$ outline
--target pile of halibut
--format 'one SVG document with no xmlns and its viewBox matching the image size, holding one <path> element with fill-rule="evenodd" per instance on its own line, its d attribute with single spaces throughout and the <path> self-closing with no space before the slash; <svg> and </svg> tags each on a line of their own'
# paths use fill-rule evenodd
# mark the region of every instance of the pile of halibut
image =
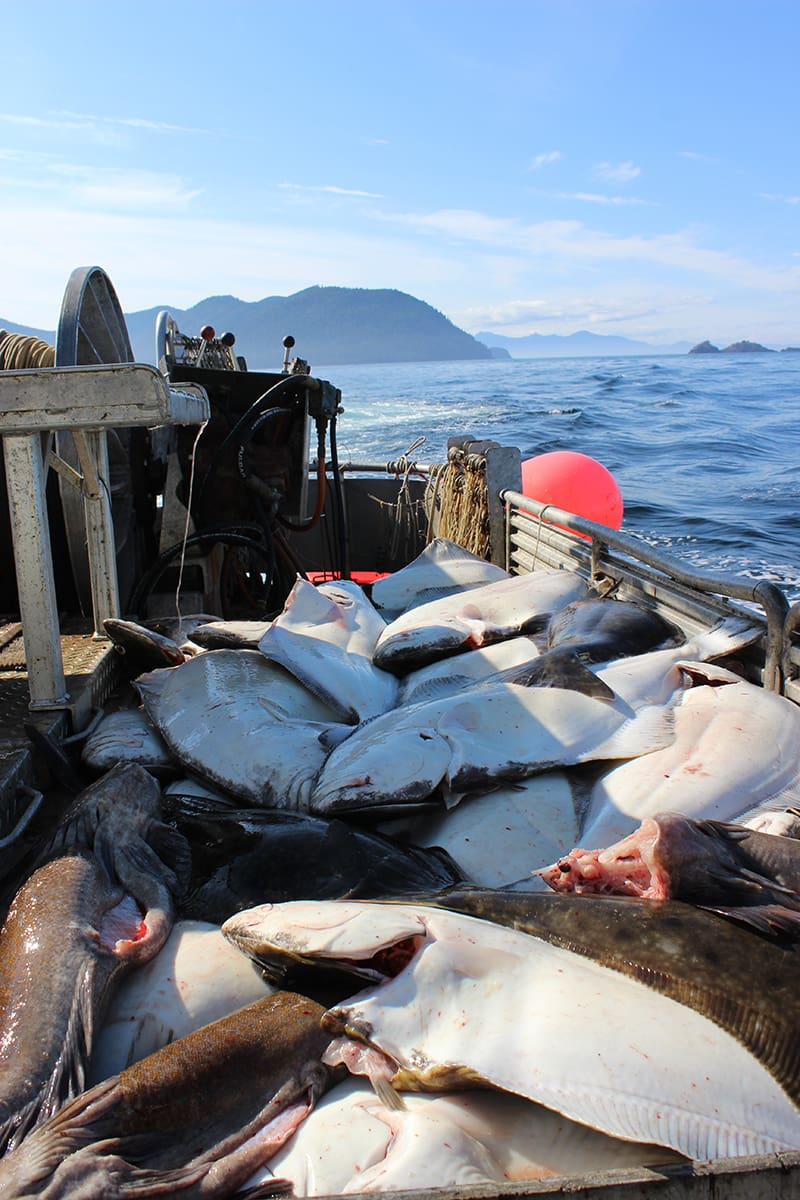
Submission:
<svg viewBox="0 0 800 1200">
<path fill-rule="evenodd" d="M 513 576 L 438 539 L 413 564 L 363 590 L 351 582 L 298 582 L 272 622 L 226 622 L 205 613 L 161 632 L 126 621 L 107 622 L 109 635 L 126 657 L 139 705 L 101 713 L 81 745 L 75 799 L 31 852 L 0 932 L 0 1193 L 5 1197 L 323 1195 L 542 1179 L 641 1165 L 668 1173 L 686 1161 L 800 1149 L 800 708 L 720 665 L 759 637 L 760 629 L 737 614 L 690 638 L 648 609 L 597 594 L 566 569 Z"/>
</svg>

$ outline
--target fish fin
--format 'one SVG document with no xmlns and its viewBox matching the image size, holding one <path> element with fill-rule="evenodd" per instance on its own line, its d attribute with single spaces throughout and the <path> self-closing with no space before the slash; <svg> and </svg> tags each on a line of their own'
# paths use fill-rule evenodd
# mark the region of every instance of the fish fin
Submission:
<svg viewBox="0 0 800 1200">
<path fill-rule="evenodd" d="M 504 674 L 505 682 L 527 687 L 553 687 L 571 690 L 611 703 L 616 699 L 616 693 L 584 663 L 574 650 L 564 649 L 555 649 L 545 653 L 532 662 Z"/>
<path fill-rule="evenodd" d="M 214 1170 L 215 1163 L 197 1162 L 166 1170 L 142 1168 L 123 1156 L 129 1153 L 135 1159 L 139 1138 L 105 1138 L 103 1126 L 109 1119 L 113 1125 L 115 1111 L 120 1099 L 119 1076 L 112 1076 L 87 1092 L 78 1095 L 44 1124 L 33 1130 L 14 1154 L 15 1180 L 20 1189 L 19 1194 L 38 1194 L 42 1183 L 49 1178 L 60 1195 L 72 1194 L 73 1188 L 82 1195 L 113 1196 L 120 1200 L 150 1197 L 172 1197 L 189 1189 L 194 1196 L 204 1194 L 203 1183 Z M 285 1195 L 291 1192 L 291 1185 L 284 1179 L 276 1178 L 238 1195 L 259 1196 Z M 207 1195 L 219 1194 L 212 1186 Z"/>
<path fill-rule="evenodd" d="M 795 888 L 780 883 L 777 879 L 771 878 L 745 867 L 739 867 L 738 874 L 744 886 L 759 890 L 767 890 L 798 899 L 798 894 Z"/>
<path fill-rule="evenodd" d="M 0 1127 L 0 1153 L 12 1149 L 28 1138 L 35 1126 L 41 1125 L 84 1091 L 87 1066 L 93 1042 L 93 1013 L 92 1000 L 95 985 L 96 963 L 90 960 L 78 975 L 66 1027 L 62 1049 L 45 1084 L 34 1098 L 23 1107 L 17 1110 Z"/>
<path fill-rule="evenodd" d="M 354 726 L 349 724 L 332 724 L 320 732 L 318 739 L 321 746 L 325 749 L 332 751 L 348 738 L 354 731 Z"/>
<path fill-rule="evenodd" d="M 95 1119 L 98 1111 L 104 1111 L 111 1092 L 115 1087 L 118 1077 L 114 1076 L 104 1081 L 89 1092 L 82 1092 L 69 1101 L 45 1122 L 32 1129 L 30 1123 L 26 1126 L 18 1125 L 14 1131 L 31 1130 L 26 1134 L 22 1132 L 23 1144 L 16 1152 L 14 1161 L 21 1164 L 19 1169 L 27 1188 L 50 1176 L 66 1154 L 78 1149 L 93 1137 L 85 1128 L 89 1120 Z M 5 1138 L 0 1136 L 0 1144 L 5 1149 Z M 12 1145 L 19 1142 L 19 1137 Z"/>
<path fill-rule="evenodd" d="M 270 1180 L 265 1180 L 251 1188 L 247 1188 L 236 1192 L 236 1200 L 265 1200 L 269 1197 L 284 1195 L 292 1196 L 296 1195 L 293 1182 L 291 1180 L 274 1177 Z"/>
<path fill-rule="evenodd" d="M 188 885 L 192 866 L 192 852 L 188 839 L 178 830 L 160 821 L 152 821 L 148 827 L 146 835 L 147 841 L 161 862 L 169 867 L 171 876 L 175 879 L 176 890 L 182 894 Z"/>
<path fill-rule="evenodd" d="M 332 818 L 327 825 L 323 838 L 323 851 L 331 863 L 335 864 L 337 873 L 340 878 L 362 876 L 360 883 L 342 893 L 340 899 L 352 899 L 359 895 L 369 894 L 370 873 L 367 859 L 361 852 L 359 843 L 352 830 L 345 822 L 337 818 Z"/>
<path fill-rule="evenodd" d="M 625 722 L 603 742 L 592 750 L 590 757 L 595 760 L 606 759 L 628 759 L 641 756 L 663 748 L 670 744 L 674 738 L 675 716 L 671 709 L 656 705 L 648 705 L 635 712 L 634 716 Z"/>
<path fill-rule="evenodd" d="M 4 1121 L 0 1125 L 0 1155 L 4 1155 L 10 1151 L 15 1149 L 24 1138 L 28 1142 L 32 1135 L 30 1131 L 34 1129 L 42 1111 L 41 1096 L 37 1096 L 24 1105 L 18 1108 Z M 48 1169 L 42 1176 L 51 1173 Z"/>
<path fill-rule="evenodd" d="M 452 878 L 455 883 L 466 880 L 463 870 L 451 855 L 445 847 L 437 845 L 420 847 L 410 843 L 408 848 L 414 852 L 421 850 L 427 858 L 434 858 Z"/>
<path fill-rule="evenodd" d="M 377 1097 L 384 1106 L 386 1108 L 392 1111 L 406 1111 L 406 1105 L 401 1095 L 393 1088 L 388 1080 L 382 1077 L 374 1078 L 370 1077 L 370 1081 Z"/>
<path fill-rule="evenodd" d="M 750 836 L 753 831 L 746 827 L 730 822 L 717 821 L 707 818 L 698 818 L 696 823 L 699 830 L 713 838 L 735 842 L 744 840 Z"/>
<path fill-rule="evenodd" d="M 134 836 L 124 844 L 112 839 L 113 835 L 102 821 L 95 836 L 94 853 L 108 873 L 110 878 L 119 881 L 141 903 L 143 891 L 148 893 L 150 881 L 161 888 L 166 888 L 173 895 L 179 895 L 184 889 L 184 879 L 188 878 L 191 867 L 191 858 L 188 843 L 183 835 L 176 830 L 175 838 L 163 844 L 177 854 L 177 859 L 172 865 L 162 859 L 155 848 L 142 836 Z M 178 853 L 179 838 L 184 844 Z"/>
<path fill-rule="evenodd" d="M 158 1170 L 136 1167 L 128 1164 L 126 1160 L 115 1155 L 110 1158 L 109 1186 L 112 1179 L 118 1197 L 123 1200 L 129 1197 L 175 1197 L 179 1192 L 192 1188 L 194 1196 L 202 1193 L 194 1191 L 196 1185 L 201 1184 L 211 1170 L 211 1164 L 190 1164 L 186 1166 L 164 1170 Z"/>
<path fill-rule="evenodd" d="M 777 904 L 766 904 L 750 906 L 728 906 L 706 905 L 697 906 L 722 916 L 748 928 L 757 933 L 775 940 L 787 937 L 794 942 L 800 937 L 800 911 Z"/>
<path fill-rule="evenodd" d="M 712 659 L 726 656 L 755 642 L 763 635 L 763 628 L 740 617 L 727 617 L 722 619 L 708 631 L 695 639 L 693 652 L 696 659 Z"/>
</svg>

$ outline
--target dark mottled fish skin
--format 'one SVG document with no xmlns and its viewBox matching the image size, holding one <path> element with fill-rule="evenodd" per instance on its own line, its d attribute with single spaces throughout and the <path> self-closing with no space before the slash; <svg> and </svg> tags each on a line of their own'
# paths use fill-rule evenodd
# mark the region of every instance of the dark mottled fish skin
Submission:
<svg viewBox="0 0 800 1200">
<path fill-rule="evenodd" d="M 144 627 L 168 638 L 180 645 L 189 640 L 194 641 L 194 633 L 197 628 L 212 622 L 218 622 L 223 619 L 218 615 L 206 613 L 197 613 L 178 616 L 162 616 L 147 619 L 144 623 Z"/>
<path fill-rule="evenodd" d="M 192 640 L 199 646 L 206 650 L 221 649 L 244 649 L 257 650 L 260 642 L 267 630 L 271 625 L 271 621 L 225 621 L 220 619 L 197 626 L 192 633 Z"/>
<path fill-rule="evenodd" d="M 662 861 L 673 880 L 672 891 L 673 897 L 703 904 L 783 904 L 800 909 L 800 843 L 795 839 L 775 836 L 732 823 L 690 819 L 678 814 L 661 814 L 655 818 L 661 830 Z"/>
<path fill-rule="evenodd" d="M 148 960 L 159 950 L 169 930 L 161 920 L 148 927 L 138 907 L 90 854 L 55 859 L 36 871 L 16 894 L 0 934 L 0 1122 L 0 1149 L 16 1145 L 32 1125 L 42 1122 L 82 1088 L 93 1037 L 114 984 L 125 969 Z"/>
<path fill-rule="evenodd" d="M 59 1197 L 105 1197 L 172 1195 L 211 1198 L 233 1195 L 286 1141 L 297 1124 L 339 1073 L 320 1063 L 331 1037 L 320 1027 L 324 1008 L 303 996 L 284 992 L 270 995 L 173 1043 L 78 1097 L 0 1163 L 0 1191 L 7 1200 L 36 1196 L 49 1200 Z M 287 1185 L 276 1179 L 269 1190 L 285 1191 Z M 264 1131 L 277 1118 L 275 1128 Z"/>
<path fill-rule="evenodd" d="M 97 830 L 104 821 L 122 821 L 143 828 L 160 818 L 161 787 L 156 779 L 139 764 L 119 764 L 79 792 L 68 808 L 52 837 L 51 850 L 62 851 L 75 847 L 91 848 Z"/>
<path fill-rule="evenodd" d="M 570 649 L 585 662 L 602 662 L 646 652 L 657 647 L 680 643 L 683 639 L 681 632 L 658 614 L 630 602 L 590 597 L 570 603 L 553 615 L 548 624 L 547 641 L 549 649 Z"/>
<path fill-rule="evenodd" d="M 690 818 L 678 813 L 661 813 L 643 820 L 638 829 L 614 845 L 598 850 L 575 849 L 551 866 L 537 872 L 557 893 L 633 895 L 656 900 L 675 899 L 713 908 L 766 934 L 792 931 L 800 937 L 800 842 L 732 823 Z"/>
<path fill-rule="evenodd" d="M 274 810 L 250 809 L 220 810 L 213 805 L 182 797 L 178 803 L 170 802 L 167 812 L 192 846 L 192 877 L 186 898 L 181 905 L 181 915 L 222 924 L 231 914 L 256 905 L 298 899 L 372 898 L 447 887 L 463 880 L 463 874 L 445 851 L 436 848 L 424 849 L 399 843 L 386 836 L 353 827 L 341 821 Z"/>
<path fill-rule="evenodd" d="M 400 903 L 428 904 L 514 928 L 590 958 L 607 967 L 624 973 L 710 1018 L 746 1046 L 782 1086 L 795 1105 L 800 1105 L 800 946 L 795 938 L 779 942 L 762 936 L 715 913 L 678 901 L 649 901 L 623 897 L 587 897 L 539 893 L 509 893 L 474 887 L 457 887 L 431 897 L 397 898 Z"/>
<path fill-rule="evenodd" d="M 145 671 L 182 664 L 185 660 L 186 656 L 178 644 L 171 638 L 131 621 L 115 618 L 106 618 L 103 622 L 105 631 L 117 650 L 125 657 L 129 671 L 135 675 Z"/>
<path fill-rule="evenodd" d="M 78 795 L 56 831 L 43 859 L 84 850 L 92 851 L 107 869 L 109 876 L 120 882 L 147 913 L 148 925 L 163 927 L 165 941 L 173 924 L 175 898 L 184 894 L 190 868 L 190 850 L 184 836 L 161 820 L 161 787 L 151 774 L 139 765 L 125 764 L 115 767 Z"/>
</svg>

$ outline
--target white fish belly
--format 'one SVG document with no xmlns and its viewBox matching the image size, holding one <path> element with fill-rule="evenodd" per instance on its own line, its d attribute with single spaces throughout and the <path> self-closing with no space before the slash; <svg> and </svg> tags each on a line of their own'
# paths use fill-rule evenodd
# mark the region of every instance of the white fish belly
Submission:
<svg viewBox="0 0 800 1200">
<path fill-rule="evenodd" d="M 787 700 L 744 682 L 715 687 L 702 686 L 689 689 L 674 708 L 675 743 L 653 754 L 619 766 L 597 782 L 580 841 L 594 848 L 607 845 L 631 833 L 645 817 L 672 810 L 694 818 L 731 820 L 747 810 L 779 796 L 796 794 L 800 777 L 800 711 Z"/>
<path fill-rule="evenodd" d="M 579 832 L 572 792 L 567 776 L 561 771 L 551 771 L 516 784 L 481 795 L 467 796 L 453 809 L 422 819 L 407 836 L 418 845 L 444 847 L 471 882 L 488 887 L 501 887 L 520 883 L 529 891 L 535 886 L 530 873 L 566 854 L 574 845 Z"/>
<path fill-rule="evenodd" d="M 273 991 L 248 960 L 227 941 L 216 926 L 205 922 L 184 921 L 176 923 L 169 938 L 157 956 L 124 979 L 114 996 L 93 1050 L 88 1086 L 92 1086 L 200 1027 L 219 1019 Z"/>
<path fill-rule="evenodd" d="M 250 1186 L 272 1175 L 291 1179 L 296 1194 L 306 1196 L 451 1186 L 468 1183 L 544 1178 L 552 1175 L 663 1161 L 671 1156 L 664 1149 L 612 1139 L 520 1097 L 490 1090 L 437 1094 L 405 1094 L 405 1110 L 390 1111 L 383 1106 L 368 1083 L 352 1078 L 329 1091 L 296 1131 L 290 1142 L 270 1160 L 269 1169 L 250 1180 Z"/>
<path fill-rule="evenodd" d="M 464 688 L 486 679 L 497 671 L 534 662 L 541 654 L 531 637 L 519 636 L 485 646 L 448 659 L 441 660 L 411 672 L 402 679 L 398 700 L 401 705 L 413 704 L 462 692 Z"/>
<path fill-rule="evenodd" d="M 498 1087 L 525 1096 L 613 1136 L 661 1144 L 696 1159 L 800 1149 L 800 1114 L 773 1077 L 736 1039 L 693 1010 L 595 962 L 532 937 L 470 918 L 438 912 L 424 915 L 430 939 L 403 973 L 381 988 L 364 992 L 336 1010 L 351 1028 L 369 1030 L 369 1039 L 424 1085 L 438 1086 L 464 1068 Z"/>
</svg>

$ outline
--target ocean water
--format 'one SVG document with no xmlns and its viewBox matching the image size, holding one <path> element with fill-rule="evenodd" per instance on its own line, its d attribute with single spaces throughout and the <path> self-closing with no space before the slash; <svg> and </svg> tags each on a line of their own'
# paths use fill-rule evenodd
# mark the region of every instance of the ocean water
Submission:
<svg viewBox="0 0 800 1200">
<path fill-rule="evenodd" d="M 621 490 L 625 507 L 623 530 L 700 568 L 783 583 L 791 601 L 800 597 L 800 354 L 777 353 L 768 355 L 574 358 L 314 367 L 314 373 L 341 388 L 344 411 L 337 426 L 340 461 L 386 461 L 403 454 L 418 436 L 426 439 L 413 455 L 420 462 L 443 462 L 448 436 L 468 434 L 519 447 L 524 458 L 556 449 L 572 449 L 595 457 L 612 472 Z"/>
</svg>

